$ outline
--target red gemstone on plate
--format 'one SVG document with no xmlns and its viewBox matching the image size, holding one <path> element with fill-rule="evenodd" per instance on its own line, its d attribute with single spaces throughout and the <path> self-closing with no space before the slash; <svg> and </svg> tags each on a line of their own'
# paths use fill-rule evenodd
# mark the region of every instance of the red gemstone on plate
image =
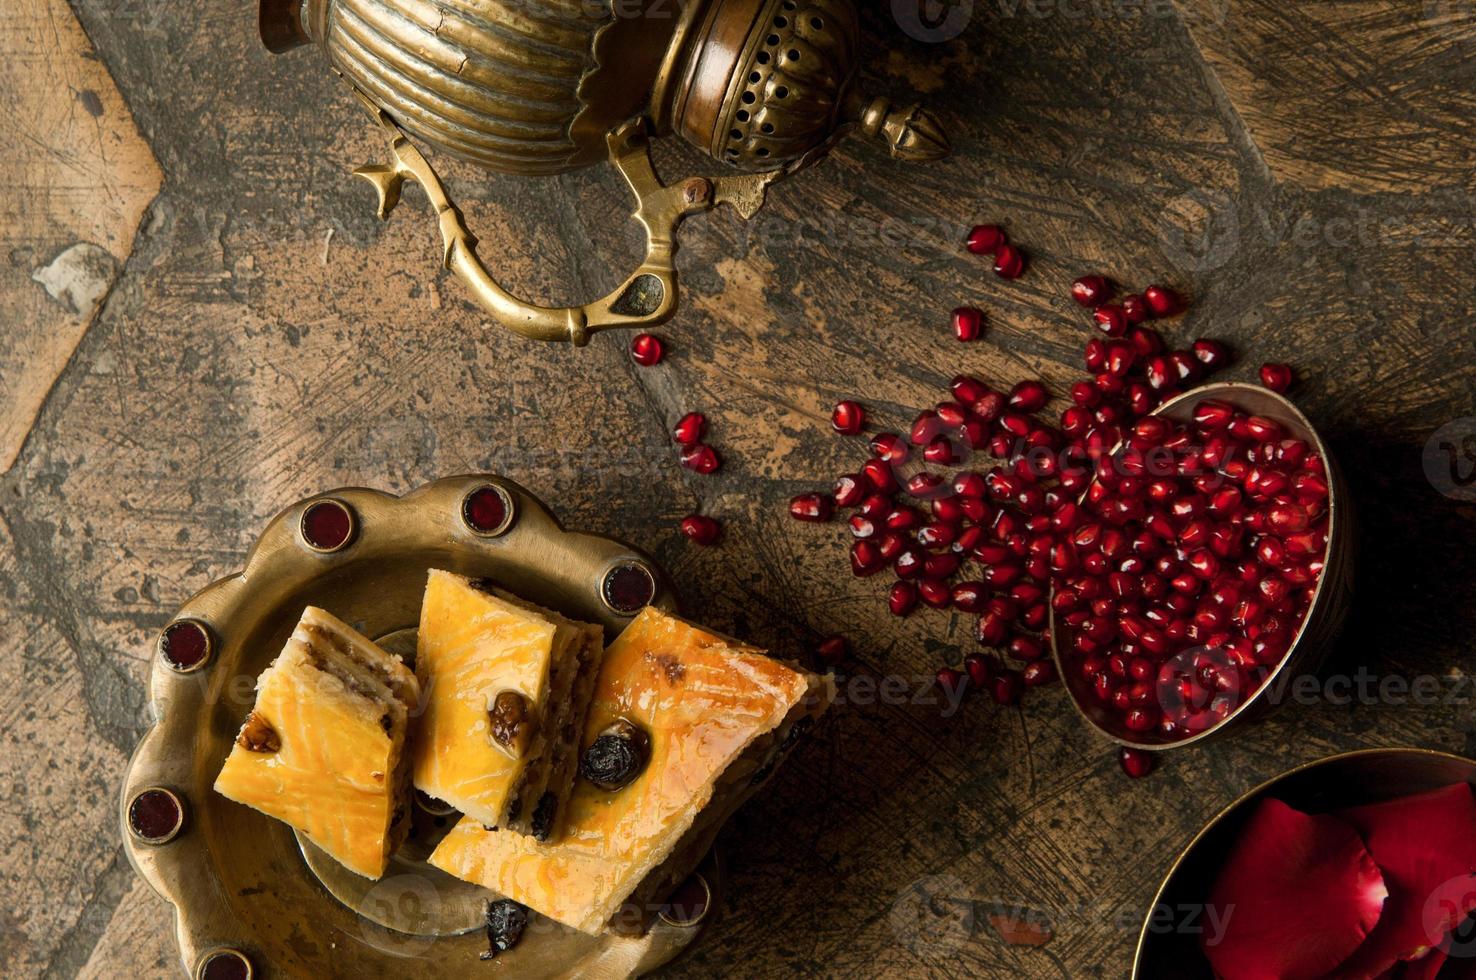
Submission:
<svg viewBox="0 0 1476 980">
<path fill-rule="evenodd" d="M 247 980 L 252 974 L 249 962 L 244 955 L 234 950 L 220 950 L 210 954 L 199 969 L 199 980 Z"/>
<path fill-rule="evenodd" d="M 184 816 L 181 802 L 172 792 L 158 788 L 151 788 L 143 791 L 133 798 L 128 809 L 128 822 L 133 833 L 146 842 L 163 843 L 177 834 L 182 827 Z"/>
<path fill-rule="evenodd" d="M 462 511 L 464 521 L 474 531 L 480 534 L 493 534 L 503 530 L 508 518 L 508 508 L 506 499 L 496 488 L 485 486 L 472 491 L 464 501 Z"/>
<path fill-rule="evenodd" d="M 320 501 L 309 506 L 303 513 L 300 526 L 302 537 L 314 549 L 320 551 L 335 551 L 347 545 L 354 531 L 354 522 L 352 513 L 347 506 L 337 501 Z"/>
<path fill-rule="evenodd" d="M 163 632 L 160 642 L 160 652 L 166 663 L 176 670 L 185 671 L 196 669 L 207 660 L 211 647 L 211 638 L 205 626 L 192 620 L 180 620 L 169 625 Z"/>
<path fill-rule="evenodd" d="M 655 593 L 656 583 L 650 571 L 640 564 L 629 563 L 618 566 L 607 573 L 602 584 L 602 595 L 609 606 L 622 614 L 633 614 L 650 603 Z"/>
<path fill-rule="evenodd" d="M 630 349 L 632 359 L 638 364 L 644 366 L 652 366 L 657 364 L 664 358 L 664 346 L 661 340 L 652 334 L 642 333 L 637 335 L 632 339 Z"/>
</svg>

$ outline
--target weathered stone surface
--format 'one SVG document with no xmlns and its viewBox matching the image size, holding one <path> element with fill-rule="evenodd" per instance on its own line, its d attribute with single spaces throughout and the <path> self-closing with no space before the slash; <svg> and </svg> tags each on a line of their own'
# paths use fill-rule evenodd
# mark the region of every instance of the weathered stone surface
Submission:
<svg viewBox="0 0 1476 980">
<path fill-rule="evenodd" d="M 108 72 L 64 0 L 17 0 L 0 11 L 0 144 L 7 148 L 0 160 L 0 253 L 0 322 L 7 324 L 6 341 L 0 352 L 0 474 L 10 468 L 44 400 L 129 255 L 140 220 L 163 180 L 159 168 Z"/>
</svg>

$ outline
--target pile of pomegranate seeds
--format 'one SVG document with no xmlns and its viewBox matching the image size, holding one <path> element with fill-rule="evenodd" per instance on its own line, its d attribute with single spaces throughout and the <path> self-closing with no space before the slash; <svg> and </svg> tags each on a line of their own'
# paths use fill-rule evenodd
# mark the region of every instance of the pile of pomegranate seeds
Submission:
<svg viewBox="0 0 1476 980">
<path fill-rule="evenodd" d="M 1082 506 L 1057 527 L 1064 535 L 1050 559 L 1056 577 L 1053 606 L 1063 627 L 1063 655 L 1110 711 L 1120 734 L 1176 740 L 1203 731 L 1223 720 L 1255 692 L 1288 651 L 1315 594 L 1327 545 L 1329 489 L 1322 459 L 1304 440 L 1290 438 L 1280 424 L 1213 399 L 1200 401 L 1188 426 L 1159 416 L 1141 418 L 1126 429 L 1122 450 L 1100 463 Z"/>
<path fill-rule="evenodd" d="M 1014 704 L 1025 689 L 1057 680 L 1048 634 L 1050 588 L 1057 588 L 1056 611 L 1069 632 L 1063 645 L 1074 669 L 1087 671 L 1106 703 L 1120 712 L 1125 731 L 1184 736 L 1206 700 L 1196 684 L 1216 688 L 1203 711 L 1220 712 L 1230 667 L 1246 695 L 1286 650 L 1314 592 L 1326 544 L 1327 486 L 1321 462 L 1304 442 L 1287 439 L 1275 424 L 1212 402 L 1190 428 L 1150 415 L 1159 405 L 1228 363 L 1229 349 L 1210 338 L 1173 351 L 1147 320 L 1175 315 L 1186 307 L 1173 291 L 1157 284 L 1113 303 L 1111 284 L 1102 276 L 1084 276 L 1071 289 L 1103 335 L 1088 342 L 1083 357 L 1090 376 L 1074 384 L 1058 426 L 1038 417 L 1050 397 L 1041 382 L 1026 380 L 1004 393 L 967 374 L 952 379 L 948 399 L 917 415 L 906 436 L 883 430 L 869 439 L 870 456 L 857 472 L 839 475 L 830 494 L 804 493 L 790 501 L 791 516 L 808 522 L 828 522 L 836 508 L 847 511 L 852 573 L 865 578 L 889 570 L 897 579 L 887 590 L 888 609 L 900 617 L 926 607 L 976 615 L 975 636 L 988 651 L 937 671 L 940 688 L 984 692 L 999 704 Z M 980 225 L 968 237 L 970 252 L 998 255 L 1008 242 L 997 226 Z M 831 422 L 838 433 L 860 434 L 865 414 L 856 401 L 838 403 Z M 1152 757 L 1128 748 L 1119 757 L 1124 771 L 1137 778 L 1152 770 Z M 1218 644 L 1231 666 L 1190 658 L 1180 671 L 1181 653 Z M 1174 462 L 1162 476 L 1148 474 L 1147 457 L 1166 452 Z M 1164 671 L 1169 710 L 1159 710 L 1160 671 Z"/>
</svg>

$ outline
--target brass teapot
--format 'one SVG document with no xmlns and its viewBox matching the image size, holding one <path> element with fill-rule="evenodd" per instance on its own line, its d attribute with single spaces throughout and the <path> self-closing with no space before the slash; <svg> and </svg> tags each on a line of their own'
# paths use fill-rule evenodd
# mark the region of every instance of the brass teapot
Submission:
<svg viewBox="0 0 1476 980">
<path fill-rule="evenodd" d="M 677 307 L 674 230 L 683 218 L 727 202 L 748 218 L 762 205 L 768 185 L 821 157 L 839 136 L 853 128 L 888 141 L 893 157 L 925 161 L 947 155 L 948 140 L 933 118 L 918 106 L 895 108 L 886 98 L 865 98 L 855 86 L 859 26 L 852 0 L 259 0 L 260 32 L 266 46 L 277 53 L 309 42 L 321 47 L 391 139 L 392 162 L 355 171 L 378 188 L 380 218 L 388 218 L 407 179 L 419 183 L 438 213 L 446 263 L 498 322 L 531 338 L 584 345 L 595 330 L 659 324 Z M 476 241 L 427 160 L 410 137 L 495 171 L 528 175 L 561 174 L 607 158 L 622 172 L 636 199 L 635 219 L 646 229 L 647 249 L 643 263 L 611 294 L 583 306 L 550 309 L 519 300 L 497 283 L 476 254 Z M 679 133 L 733 172 L 666 184 L 655 174 L 647 134 Z"/>
</svg>

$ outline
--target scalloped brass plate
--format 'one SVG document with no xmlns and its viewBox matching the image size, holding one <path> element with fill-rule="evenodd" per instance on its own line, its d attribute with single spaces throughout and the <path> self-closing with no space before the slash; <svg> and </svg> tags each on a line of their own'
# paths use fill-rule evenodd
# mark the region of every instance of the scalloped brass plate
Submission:
<svg viewBox="0 0 1476 980">
<path fill-rule="evenodd" d="M 181 965 L 188 972 L 214 951 L 241 952 L 258 976 L 461 977 L 488 966 L 478 960 L 488 943 L 477 927 L 481 902 L 492 895 L 424 865 L 425 842 L 406 844 L 379 883 L 355 878 L 324 858 L 306 858 L 290 827 L 213 793 L 211 785 L 254 698 L 254 680 L 281 649 L 306 604 L 318 605 L 401 652 L 412 643 L 426 574 L 431 566 L 494 579 L 528 599 L 617 632 L 628 620 L 603 600 L 605 576 L 632 563 L 649 570 L 654 604 L 671 610 L 676 605 L 666 577 L 648 556 L 614 539 L 565 530 L 542 503 L 511 480 L 474 475 L 444 479 L 399 497 L 368 489 L 341 489 L 294 504 L 271 521 L 247 558 L 245 569 L 193 596 L 175 615 L 204 623 L 213 640 L 212 656 L 202 669 L 187 674 L 171 669 L 156 652 L 150 690 L 156 724 L 140 741 L 123 782 L 119 813 L 124 848 L 137 872 L 174 907 Z M 645 936 L 586 936 L 534 915 L 520 944 L 497 958 L 500 975 L 521 977 L 623 977 L 639 975 L 668 962 L 696 939 L 702 929 L 659 918 Z M 151 845 L 128 830 L 128 802 L 145 787 L 164 787 L 184 801 L 185 825 L 165 843 Z M 312 548 L 303 538 L 300 521 L 305 508 L 328 498 L 347 506 L 354 517 L 353 539 L 331 554 Z M 464 521 L 461 502 L 470 490 L 489 483 L 504 490 L 515 505 L 512 525 L 497 538 L 476 534 Z M 425 838 L 439 830 L 436 813 L 416 811 Z M 721 884 L 711 859 L 700 872 L 714 891 Z"/>
</svg>

